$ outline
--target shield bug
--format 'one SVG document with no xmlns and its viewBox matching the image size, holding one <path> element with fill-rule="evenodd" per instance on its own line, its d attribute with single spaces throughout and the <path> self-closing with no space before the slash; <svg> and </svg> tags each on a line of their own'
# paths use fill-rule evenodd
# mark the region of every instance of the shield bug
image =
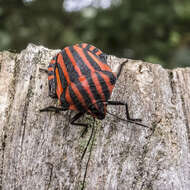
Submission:
<svg viewBox="0 0 190 190">
<path fill-rule="evenodd" d="M 50 63 L 48 67 L 49 96 L 53 98 L 57 98 L 59 100 L 61 107 L 56 107 L 50 106 L 40 110 L 41 112 L 48 111 L 53 111 L 57 112 L 59 111 L 74 110 L 78 112 L 71 120 L 70 123 L 73 125 L 77 125 L 84 126 L 86 132 L 87 124 L 75 122 L 86 113 L 87 113 L 100 120 L 104 119 L 107 112 L 107 105 L 121 105 L 125 106 L 126 110 L 126 119 L 128 122 L 135 123 L 142 126 L 147 127 L 140 123 L 141 119 L 132 119 L 129 114 L 128 107 L 126 102 L 118 101 L 110 101 L 109 99 L 117 79 L 121 72 L 123 66 L 127 61 L 127 60 L 115 67 L 113 72 L 107 63 L 107 56 L 99 49 L 92 45 L 83 43 L 70 46 L 66 47 L 53 58 Z"/>
<path fill-rule="evenodd" d="M 78 44 L 66 47 L 53 58 L 50 63 L 47 70 L 44 70 L 48 73 L 49 93 L 50 97 L 58 99 L 60 103 L 60 107 L 50 106 L 40 110 L 41 112 L 50 111 L 54 111 L 56 112 L 70 110 L 74 110 L 78 112 L 71 120 L 70 122 L 72 125 L 76 125 L 85 126 L 84 130 L 82 134 L 83 135 L 87 129 L 88 125 L 84 123 L 78 123 L 77 120 L 86 113 L 96 118 L 101 120 L 105 118 L 106 113 L 112 114 L 107 111 L 107 105 L 121 105 L 125 106 L 126 112 L 126 119 L 117 118 L 145 127 L 148 127 L 140 123 L 141 119 L 134 119 L 130 117 L 127 103 L 120 101 L 109 101 L 112 91 L 124 65 L 128 60 L 127 60 L 120 64 L 115 66 L 112 71 L 107 62 L 107 56 L 99 49 L 92 45 L 84 43 L 80 43 L 82 44 Z M 82 160 L 92 137 L 94 138 L 94 126 L 93 128 L 90 137 L 84 150 L 82 156 L 81 160 Z M 87 163 L 83 181 L 82 188 L 83 190 L 89 160 L 90 156 Z M 92 148 L 93 142 L 91 143 L 90 154 Z"/>
</svg>

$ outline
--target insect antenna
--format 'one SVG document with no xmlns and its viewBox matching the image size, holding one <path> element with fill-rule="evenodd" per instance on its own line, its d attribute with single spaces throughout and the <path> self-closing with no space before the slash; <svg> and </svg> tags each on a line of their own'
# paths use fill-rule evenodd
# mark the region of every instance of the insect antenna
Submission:
<svg viewBox="0 0 190 190">
<path fill-rule="evenodd" d="M 92 128 L 91 134 L 85 148 L 81 157 L 81 162 L 83 159 L 89 144 L 92 138 L 92 142 L 90 148 L 89 156 L 87 161 L 84 175 L 81 189 L 82 190 L 84 189 L 85 180 L 86 180 L 87 171 L 91 155 L 92 149 L 94 142 L 96 132 L 95 127 L 95 117 L 94 120 Z"/>
<path fill-rule="evenodd" d="M 118 117 L 118 116 L 107 111 L 107 113 L 117 118 L 118 119 L 122 120 L 123 121 L 124 121 L 138 125 L 143 127 L 151 129 L 151 128 L 143 124 L 129 119 L 125 119 Z"/>
</svg>

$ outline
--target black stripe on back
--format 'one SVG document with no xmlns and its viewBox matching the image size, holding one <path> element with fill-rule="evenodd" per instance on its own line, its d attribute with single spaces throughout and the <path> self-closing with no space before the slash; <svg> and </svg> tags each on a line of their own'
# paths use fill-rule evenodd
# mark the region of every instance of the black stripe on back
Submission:
<svg viewBox="0 0 190 190">
<path fill-rule="evenodd" d="M 64 51 L 63 49 L 61 53 L 64 61 L 64 63 L 67 69 L 67 71 L 69 75 L 69 77 L 71 82 L 75 82 L 76 78 L 77 80 L 79 76 L 74 67 L 65 50 Z"/>
<path fill-rule="evenodd" d="M 88 93 L 87 93 L 83 87 L 80 82 L 76 83 L 75 84 L 79 91 L 85 101 L 86 106 L 88 109 L 89 106 L 90 104 L 91 106 L 92 102 L 90 98 Z"/>
<path fill-rule="evenodd" d="M 108 71 L 104 71 L 106 70 L 102 71 L 101 72 L 108 76 L 109 79 L 111 84 L 114 85 L 116 82 L 116 78 L 112 72 Z"/>
<path fill-rule="evenodd" d="M 99 55 L 95 54 L 99 51 L 102 51 L 100 49 L 96 48 L 92 51 L 91 50 L 87 50 L 92 53 L 95 57 L 99 59 L 100 62 L 101 60 L 102 64 L 107 64 L 107 62 L 106 55 L 103 53 L 102 53 Z"/>
<path fill-rule="evenodd" d="M 109 90 L 105 81 L 99 73 L 100 72 L 96 72 L 96 74 L 101 85 L 104 95 L 106 99 L 106 101 L 110 98 L 110 94 Z"/>
<path fill-rule="evenodd" d="M 48 71 L 48 76 L 54 75 L 54 72 L 52 71 Z"/>
<path fill-rule="evenodd" d="M 89 49 L 91 46 L 92 45 L 88 44 L 85 49 L 88 50 L 89 50 Z"/>
<path fill-rule="evenodd" d="M 86 107 L 87 107 L 92 104 L 92 102 L 88 94 L 83 87 L 79 80 L 79 75 L 72 64 L 71 61 L 67 55 L 64 56 L 66 57 L 63 57 L 68 59 L 64 62 L 66 63 L 67 60 L 66 68 L 67 66 L 68 73 L 71 80 L 76 86 L 80 93 L 83 98 L 84 98 Z M 80 57 L 79 55 L 76 60 L 76 56 L 79 54 L 75 51 L 74 51 L 73 47 L 69 47 L 69 49 L 76 62 L 78 67 L 81 69 L 82 66 L 83 73 L 84 72 L 86 73 L 90 71 L 86 68 L 85 70 L 85 66 L 81 58 Z M 66 54 L 66 52 L 64 53 Z M 70 68 L 70 72 L 69 70 Z M 71 72 L 72 71 L 74 72 Z"/>
<path fill-rule="evenodd" d="M 60 97 L 61 104 L 64 108 L 68 108 L 69 107 L 69 103 L 66 101 L 65 97 L 66 89 L 68 86 L 68 84 L 66 78 L 64 76 L 63 72 L 61 68 L 60 63 L 57 63 L 57 66 L 58 70 L 61 83 L 63 90 L 63 92 Z M 61 54 L 58 55 L 61 56 Z"/>
<path fill-rule="evenodd" d="M 57 66 L 59 74 L 59 75 L 61 82 L 64 93 L 68 85 L 67 81 L 64 75 L 64 71 L 63 73 L 61 66 L 59 62 L 57 62 Z M 60 54 L 58 55 L 61 56 L 62 59 L 62 55 Z M 64 65 L 64 60 L 63 63 Z"/>
<path fill-rule="evenodd" d="M 80 70 L 83 75 L 86 76 L 90 75 L 91 71 L 84 62 L 80 56 L 75 50 L 72 45 L 71 47 L 70 45 L 69 49 L 72 54 L 74 58 L 76 63 Z"/>
<path fill-rule="evenodd" d="M 90 87 L 90 89 L 96 101 L 102 100 L 101 96 L 97 89 L 96 85 L 95 85 L 93 80 L 92 77 L 93 76 L 89 76 L 87 79 L 88 83 Z M 100 105 L 98 103 L 98 107 L 100 110 L 100 106 L 99 108 Z"/>
<path fill-rule="evenodd" d="M 54 67 L 55 64 L 50 63 L 48 67 L 49 68 Z"/>
<path fill-rule="evenodd" d="M 87 50 L 97 57 L 102 61 L 104 61 L 102 62 L 107 64 L 107 63 L 106 59 L 107 61 L 106 56 L 99 48 L 96 48 L 95 45 L 93 50 L 89 50 L 91 49 L 89 48 L 93 46 L 91 45 L 88 46 L 84 49 Z M 101 54 L 97 55 L 98 50 L 99 52 L 100 50 Z"/>
<path fill-rule="evenodd" d="M 95 100 L 98 101 L 96 100 L 101 100 L 101 96 L 100 96 L 95 84 L 94 83 L 92 79 L 91 72 L 91 71 L 88 67 L 83 61 L 79 54 L 75 51 L 73 47 L 69 47 L 71 52 L 72 52 L 72 54 L 77 64 L 80 69 L 81 72 L 84 77 L 85 75 L 85 77 L 87 81 L 91 91 L 93 95 Z"/>
<path fill-rule="evenodd" d="M 88 44 L 86 48 L 83 48 L 82 45 L 84 43 L 82 43 L 77 46 L 81 47 L 84 51 L 84 52 L 89 51 L 90 52 L 97 57 L 102 61 L 107 64 L 107 60 L 106 62 L 107 58 L 106 60 L 106 55 L 98 48 L 94 46 L 94 48 L 95 49 L 91 50 L 90 49 L 93 45 Z M 102 52 L 100 55 L 95 54 L 99 51 Z"/>
<path fill-rule="evenodd" d="M 107 58 L 106 54 L 103 54 L 103 53 L 99 55 L 99 57 L 103 63 L 104 62 L 106 65 L 107 63 Z"/>
<path fill-rule="evenodd" d="M 76 45 L 79 46 L 81 48 L 82 48 L 82 44 L 84 43 L 80 43 Z"/>
<path fill-rule="evenodd" d="M 78 111 L 83 112 L 85 112 L 86 111 L 80 102 L 80 101 L 72 89 L 70 85 L 68 88 L 69 88 L 69 92 L 71 97 L 74 104 L 78 110 Z"/>
<path fill-rule="evenodd" d="M 100 50 L 97 48 L 96 48 L 91 52 L 95 54 Z"/>
<path fill-rule="evenodd" d="M 56 87 L 57 89 L 57 82 L 55 77 L 55 70 L 56 66 L 57 65 L 53 64 L 50 63 L 48 67 L 48 68 L 52 67 L 53 69 L 53 71 L 48 71 L 48 76 L 52 76 L 53 74 L 54 77 L 50 80 L 48 81 L 49 91 L 49 96 L 53 98 L 57 98 Z"/>
<path fill-rule="evenodd" d="M 82 50 L 90 64 L 95 70 L 100 71 L 101 71 L 101 68 L 100 67 L 89 54 L 89 51 L 87 51 L 83 49 Z M 101 63 L 101 59 L 100 61 L 99 57 L 97 57 L 97 55 L 94 54 L 94 56 L 96 56 L 97 60 L 98 58 Z"/>
</svg>

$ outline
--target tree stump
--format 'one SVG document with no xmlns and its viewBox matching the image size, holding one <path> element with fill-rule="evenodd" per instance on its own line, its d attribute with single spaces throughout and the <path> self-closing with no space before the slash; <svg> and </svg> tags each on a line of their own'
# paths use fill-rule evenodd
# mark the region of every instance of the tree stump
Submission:
<svg viewBox="0 0 190 190">
<path fill-rule="evenodd" d="M 131 116 L 142 119 L 142 123 L 153 128 L 152 130 L 133 124 L 125 122 L 108 114 L 103 121 L 95 120 L 96 135 L 88 168 L 85 184 L 85 189 L 90 190 L 96 189 L 101 190 L 186 190 L 190 189 L 190 134 L 189 130 L 190 120 L 190 68 L 179 68 L 172 70 L 168 70 L 159 65 L 134 60 L 130 60 L 125 66 L 115 86 L 111 99 L 124 101 L 128 103 Z M 48 95 L 48 85 L 47 74 L 39 71 L 39 68 L 47 68 L 50 60 L 60 50 L 50 50 L 41 46 L 31 44 L 19 54 L 0 52 L 0 177 L 0 189 L 7 190 L 70 190 L 80 189 L 89 153 L 89 149 L 81 163 L 80 161 L 82 153 L 89 137 L 93 121 L 90 116 L 86 116 L 81 120 L 89 123 L 89 129 L 86 135 L 81 139 L 82 127 L 70 125 L 69 120 L 73 113 L 69 111 L 58 113 L 40 113 L 39 110 L 49 105 L 58 105 L 57 101 L 52 99 Z M 107 110 L 125 119 L 125 108 L 121 106 L 111 106 Z M 108 61 L 111 66 L 120 63 L 124 60 L 113 56 L 108 56 Z"/>
</svg>

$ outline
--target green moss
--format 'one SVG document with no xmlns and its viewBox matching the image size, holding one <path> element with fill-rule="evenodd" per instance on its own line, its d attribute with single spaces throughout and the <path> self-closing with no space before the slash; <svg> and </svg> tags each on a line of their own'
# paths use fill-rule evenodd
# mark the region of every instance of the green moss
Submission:
<svg viewBox="0 0 190 190">
<path fill-rule="evenodd" d="M 82 181 L 80 181 L 79 184 L 78 190 L 82 190 Z M 87 188 L 86 187 L 86 183 L 85 181 L 83 189 Z"/>
<path fill-rule="evenodd" d="M 95 129 L 99 130 L 101 128 L 102 122 L 99 120 L 95 119 L 95 122 L 94 119 L 91 117 L 93 116 L 87 115 L 86 115 L 81 122 L 83 123 L 87 123 L 89 125 L 88 127 L 88 131 L 85 135 L 84 133 L 84 137 L 81 137 L 79 140 L 79 144 L 78 149 L 79 147 L 79 152 L 82 153 L 84 149 L 85 148 L 88 141 L 89 140 L 92 128 L 92 125 L 94 125 Z M 96 141 L 96 136 L 94 141 L 95 143 Z M 88 148 L 88 150 L 90 146 L 89 144 Z"/>
</svg>

